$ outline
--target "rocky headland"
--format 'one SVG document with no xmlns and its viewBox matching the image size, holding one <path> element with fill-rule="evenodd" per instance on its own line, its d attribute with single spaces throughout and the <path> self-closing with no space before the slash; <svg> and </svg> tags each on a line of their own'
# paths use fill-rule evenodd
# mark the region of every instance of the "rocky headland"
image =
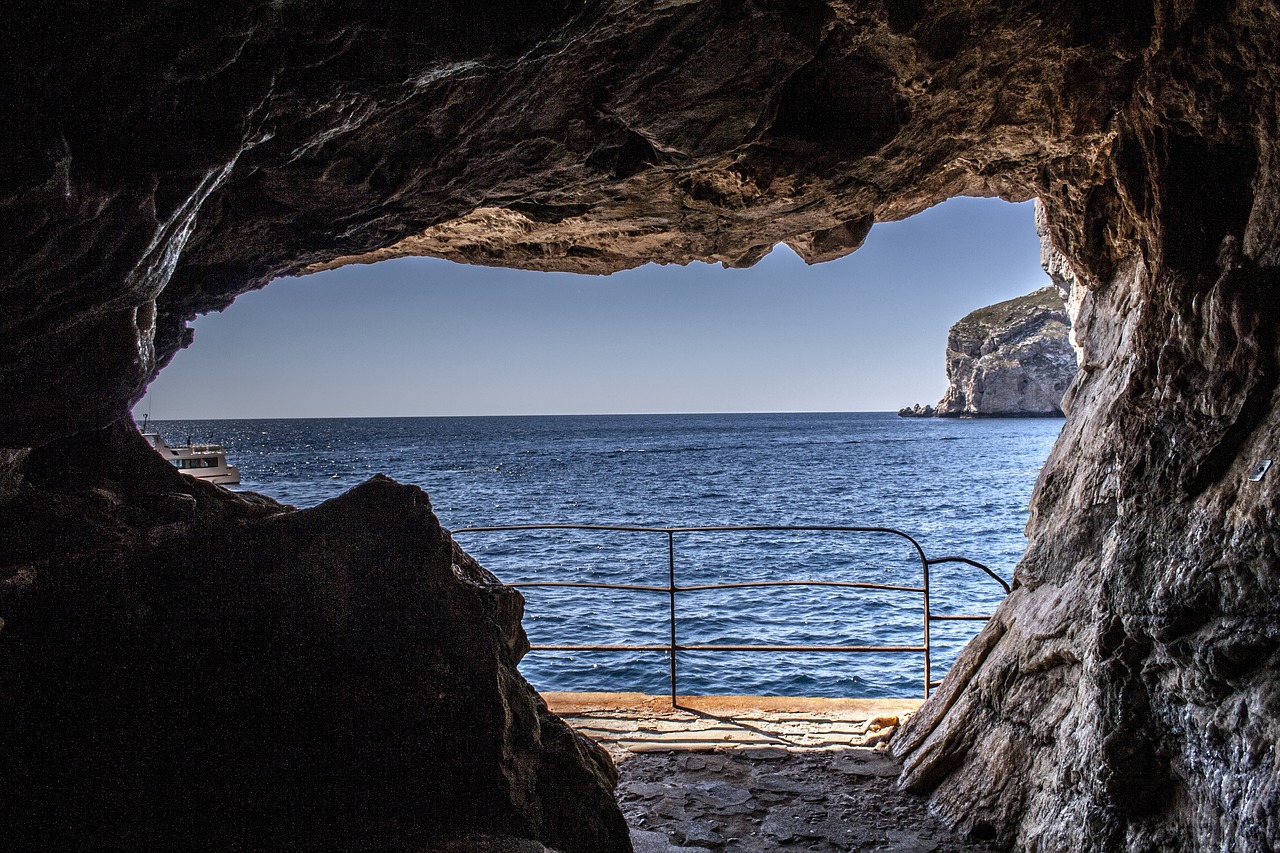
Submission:
<svg viewBox="0 0 1280 853">
<path fill-rule="evenodd" d="M 973 311 L 954 324 L 949 331 L 946 354 L 948 388 L 937 406 L 916 404 L 898 410 L 899 418 L 953 417 L 1063 417 L 1063 401 L 1078 371 L 1077 354 L 1070 337 L 1070 318 L 1061 287 L 1052 284 L 1030 294 Z"/>
<path fill-rule="evenodd" d="M 377 481 L 342 501 L 300 512 L 200 488 L 149 468 L 128 411 L 160 369 L 193 338 L 188 322 L 284 275 L 414 253 L 491 265 L 604 273 L 652 262 L 750 265 L 783 241 L 812 263 L 854 252 L 874 222 L 899 220 L 955 195 L 1043 200 L 1043 230 L 1070 280 L 1080 367 L 1060 437 L 1038 479 L 1013 589 L 932 696 L 890 742 L 908 787 L 958 830 L 1024 851 L 1275 851 L 1280 840 L 1280 477 L 1261 470 L 1280 445 L 1280 6 L 1273 0 L 814 2 L 522 2 L 323 4 L 278 0 L 222 4 L 158 0 L 121 13 L 111 4 L 11 4 L 0 39 L 6 63 L 6 167 L 0 175 L 0 525 L 0 817 L 11 849 L 433 849 L 427 836 L 490 834 L 576 851 L 626 849 L 607 765 L 519 684 L 512 598 L 466 564 L 428 518 L 425 494 Z"/>
<path fill-rule="evenodd" d="M 1070 342 L 1070 321 L 1062 295 L 1056 287 L 1048 286 L 1027 295 L 973 311 L 951 327 L 948 337 L 946 359 L 949 388 L 932 412 L 937 417 L 1038 417 L 1063 415 L 1062 400 L 1077 372 L 1076 354 Z"/>
</svg>

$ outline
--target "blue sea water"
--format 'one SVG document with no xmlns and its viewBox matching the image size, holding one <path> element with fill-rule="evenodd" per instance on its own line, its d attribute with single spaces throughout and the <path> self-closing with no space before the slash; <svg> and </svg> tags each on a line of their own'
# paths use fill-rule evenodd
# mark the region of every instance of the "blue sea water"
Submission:
<svg viewBox="0 0 1280 853">
<path fill-rule="evenodd" d="M 893 527 L 916 537 L 928 556 L 961 555 L 985 563 L 1008 580 L 1023 548 L 1030 490 L 1063 422 L 1056 419 L 999 420 L 901 419 L 890 413 L 838 413 L 182 421 L 152 422 L 171 445 L 191 438 L 221 442 L 243 474 L 240 487 L 300 507 L 318 504 L 380 472 L 426 489 L 445 528 L 558 522 L 634 526 L 821 525 Z M 921 594 L 826 587 L 768 587 L 682 593 L 677 600 L 678 642 L 689 645 L 919 645 L 923 639 Z M 888 534 L 739 532 L 677 534 L 673 541 L 678 585 L 787 579 L 836 580 L 919 587 L 921 564 L 910 542 Z M 679 693 L 890 697 L 922 695 L 924 676 L 920 653 L 763 653 L 686 651 L 679 654 Z M 460 544 L 507 583 L 564 580 L 666 586 L 669 542 L 665 533 L 553 532 L 456 534 Z M 665 644 L 669 638 L 668 595 L 648 592 L 526 588 L 525 628 L 533 644 Z M 521 664 L 522 673 L 540 690 L 635 690 L 663 694 L 669 690 L 666 652 L 533 652 Z M 936 614 L 989 613 L 1004 592 L 978 570 L 954 562 L 931 569 L 931 607 Z M 941 677 L 980 622 L 934 622 L 932 678 Z"/>
</svg>

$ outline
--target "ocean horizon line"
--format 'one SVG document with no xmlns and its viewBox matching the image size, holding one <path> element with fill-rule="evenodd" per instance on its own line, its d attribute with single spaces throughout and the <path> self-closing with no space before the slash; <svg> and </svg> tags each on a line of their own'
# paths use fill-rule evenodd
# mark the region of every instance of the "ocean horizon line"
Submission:
<svg viewBox="0 0 1280 853">
<path fill-rule="evenodd" d="M 837 411 L 818 410 L 788 411 L 771 411 L 666 412 L 607 412 L 467 414 L 411 415 L 320 415 L 286 416 L 220 417 L 149 416 L 150 422 L 191 421 L 285 421 L 318 420 L 402 420 L 510 418 L 637 417 L 689 417 L 767 415 L 896 415 L 897 410 L 859 410 Z M 140 418 L 134 415 L 135 422 L 141 422 Z"/>
</svg>

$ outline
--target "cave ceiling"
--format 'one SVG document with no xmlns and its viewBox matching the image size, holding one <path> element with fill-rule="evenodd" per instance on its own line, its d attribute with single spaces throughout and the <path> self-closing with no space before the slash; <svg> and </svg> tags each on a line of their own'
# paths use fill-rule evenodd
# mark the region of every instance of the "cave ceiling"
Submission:
<svg viewBox="0 0 1280 853">
<path fill-rule="evenodd" d="M 873 222 L 901 219 L 953 195 L 1044 197 L 1064 209 L 1078 209 L 1092 187 L 1107 181 L 1136 93 L 1158 47 L 1204 38 L 1202 20 L 1184 11 L 1141 4 L 744 2 L 569 3 L 390 3 L 359 11 L 334 3 L 151 4 L 126 16 L 91 3 L 80 9 L 74 27 L 52 9 L 29 6 L 10 16 L 4 45 L 15 83 L 6 97 L 17 124 L 0 193 L 6 219 L 2 391 L 19 405 L 0 418 L 0 435 L 10 447 L 36 442 L 30 418 L 38 412 L 46 435 L 121 419 L 155 372 L 191 339 L 186 323 L 277 277 L 408 254 L 533 269 L 605 273 L 649 262 L 750 265 L 782 241 L 814 263 L 854 251 Z M 1118 240 L 1075 252 L 1084 272 Z M 1184 112 L 1179 120 L 1194 131 L 1214 117 Z M 1060 242 L 1084 241 L 1060 225 Z"/>
</svg>

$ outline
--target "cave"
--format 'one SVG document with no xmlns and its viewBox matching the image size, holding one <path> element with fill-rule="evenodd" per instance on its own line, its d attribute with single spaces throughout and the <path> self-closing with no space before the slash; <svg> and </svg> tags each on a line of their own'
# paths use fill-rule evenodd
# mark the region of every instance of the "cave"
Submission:
<svg viewBox="0 0 1280 853">
<path fill-rule="evenodd" d="M 958 828 L 1018 850 L 1271 850 L 1280 846 L 1280 642 L 1276 456 L 1280 237 L 1279 6 L 1266 0 L 1103 3 L 775 0 L 611 4 L 556 1 L 349 5 L 267 0 L 230 5 L 159 2 L 124 15 L 96 4 L 11 9 L 4 35 L 9 165 L 0 179 L 4 273 L 0 376 L 0 811 L 14 849 L 289 849 L 481 848 L 478 837 L 533 839 L 570 853 L 628 849 L 610 798 L 609 763 L 549 713 L 513 670 L 524 646 L 517 600 L 447 539 L 422 492 L 378 478 L 327 505 L 304 512 L 182 481 L 137 438 L 128 409 L 190 336 L 187 322 L 281 276 L 414 253 L 478 264 L 604 273 L 650 262 L 752 264 L 780 242 L 815 263 L 856 251 L 873 222 L 899 220 L 954 195 L 1041 199 L 1060 274 L 1073 282 L 1081 371 L 1067 398 L 1068 420 L 1037 485 L 1015 589 L 892 748 L 905 760 L 902 782 Z M 216 543 L 217 558 L 193 558 L 192 543 Z"/>
</svg>

